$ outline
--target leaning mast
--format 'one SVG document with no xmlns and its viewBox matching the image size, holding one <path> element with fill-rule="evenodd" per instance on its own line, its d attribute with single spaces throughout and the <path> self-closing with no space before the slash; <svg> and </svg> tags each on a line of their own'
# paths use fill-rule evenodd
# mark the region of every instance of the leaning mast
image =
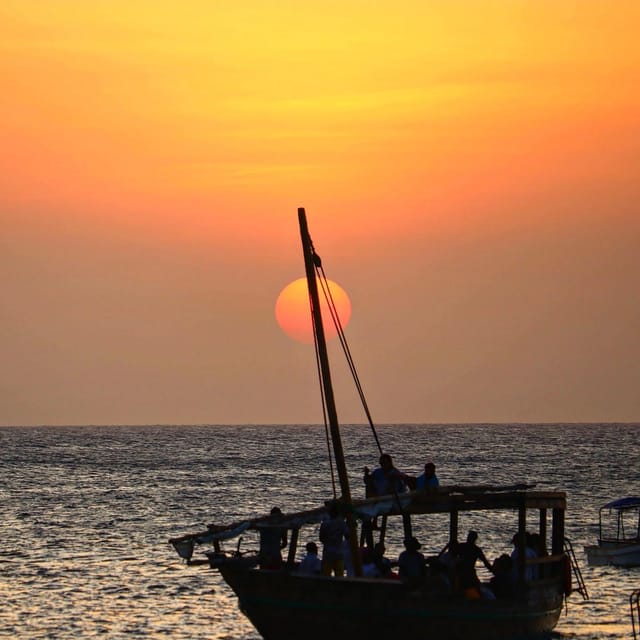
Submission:
<svg viewBox="0 0 640 640">
<path fill-rule="evenodd" d="M 307 281 L 311 305 L 311 313 L 318 353 L 323 389 L 334 454 L 342 496 L 342 500 L 347 506 L 351 505 L 352 501 L 336 409 L 331 379 L 326 340 L 322 320 L 318 290 L 315 272 L 316 260 L 319 264 L 320 257 L 315 253 L 308 229 L 305 208 L 298 208 L 298 214 Z M 350 533 L 350 543 L 356 575 L 361 575 L 361 565 L 355 519 L 349 509 L 346 515 Z"/>
</svg>

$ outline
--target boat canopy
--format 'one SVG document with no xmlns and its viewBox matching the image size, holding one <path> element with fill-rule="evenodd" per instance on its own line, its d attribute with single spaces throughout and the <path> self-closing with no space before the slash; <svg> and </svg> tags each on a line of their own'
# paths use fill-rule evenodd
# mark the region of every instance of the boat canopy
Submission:
<svg viewBox="0 0 640 640">
<path fill-rule="evenodd" d="M 640 497 L 634 496 L 626 497 L 608 503 L 601 507 L 601 510 L 607 509 L 624 510 L 636 508 L 640 508 Z"/>
<path fill-rule="evenodd" d="M 507 486 L 475 485 L 441 487 L 435 491 L 427 493 L 418 491 L 353 501 L 349 505 L 341 504 L 345 513 L 348 509 L 356 518 L 363 520 L 388 515 L 443 513 L 490 510 L 514 510 L 532 508 L 544 509 L 548 508 L 564 510 L 566 506 L 566 494 L 562 492 L 532 490 L 536 485 L 516 484 Z M 335 501 L 330 500 L 323 506 L 315 509 L 281 515 L 275 523 L 268 514 L 225 525 L 209 524 L 206 531 L 181 536 L 168 540 L 182 558 L 190 559 L 195 545 L 214 544 L 240 536 L 246 531 L 275 526 L 296 530 L 306 525 L 316 525 L 328 517 L 328 506 Z"/>
<path fill-rule="evenodd" d="M 173 538 L 169 541 L 173 544 L 191 539 L 198 544 L 210 543 L 216 540 L 226 540 L 237 537 L 251 529 L 255 530 L 272 526 L 278 526 L 279 528 L 298 529 L 305 525 L 311 525 L 318 524 L 328 517 L 328 507 L 324 506 L 312 510 L 283 514 L 278 518 L 277 523 L 270 522 L 272 516 L 264 515 L 226 525 L 209 524 L 207 530 L 196 534 L 188 534 L 179 538 Z M 401 511 L 411 503 L 411 494 L 402 494 L 397 497 L 391 495 L 352 503 L 351 508 L 359 518 L 369 518 Z"/>
</svg>

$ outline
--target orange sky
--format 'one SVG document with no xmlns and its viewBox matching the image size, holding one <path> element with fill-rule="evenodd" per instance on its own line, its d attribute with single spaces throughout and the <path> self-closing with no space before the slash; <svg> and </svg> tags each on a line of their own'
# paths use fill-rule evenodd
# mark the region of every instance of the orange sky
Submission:
<svg viewBox="0 0 640 640">
<path fill-rule="evenodd" d="M 640 421 L 640 257 L 640 43 L 640 3 L 602 0 L 290 1 L 5 0 L 0 6 L 0 217 L 2 227 L 0 344 L 4 367 L 0 377 L 0 424 L 316 422 L 320 419 L 312 352 L 284 336 L 274 321 L 274 301 L 284 285 L 302 275 L 296 207 L 306 206 L 311 230 L 329 275 L 350 293 L 354 310 L 347 334 L 374 417 L 383 422 L 582 421 Z M 346 422 L 365 419 L 347 394 L 339 411 Z"/>
</svg>

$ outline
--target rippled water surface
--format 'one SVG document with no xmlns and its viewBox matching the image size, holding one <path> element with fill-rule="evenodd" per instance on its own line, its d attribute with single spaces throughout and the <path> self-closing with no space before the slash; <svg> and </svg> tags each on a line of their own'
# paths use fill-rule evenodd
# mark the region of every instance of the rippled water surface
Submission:
<svg viewBox="0 0 640 640">
<path fill-rule="evenodd" d="M 291 426 L 95 427 L 0 428 L 0 638 L 60 638 L 129 637 L 191 639 L 203 638 L 247 640 L 260 638 L 238 610 L 235 598 L 212 570 L 182 565 L 167 541 L 170 537 L 201 530 L 211 521 L 223 523 L 264 512 L 276 503 L 286 512 L 317 506 L 332 493 L 323 427 Z M 640 493 L 640 460 L 637 452 L 640 425 L 409 425 L 378 428 L 382 444 L 403 471 L 418 473 L 426 458 L 436 461 L 441 484 L 530 482 L 542 489 L 567 490 L 569 507 L 565 532 L 574 544 L 591 597 L 588 602 L 573 594 L 557 628 L 556 637 L 586 640 L 632 637 L 628 598 L 632 590 L 640 588 L 640 569 L 587 568 L 582 548 L 596 539 L 598 505 L 615 498 Z M 362 496 L 361 470 L 364 465 L 375 466 L 377 451 L 368 426 L 344 427 L 344 445 L 355 497 Z M 488 557 L 510 550 L 511 522 L 484 523 L 461 515 L 460 527 L 476 527 Z M 418 531 L 427 553 L 437 551 L 447 532 Z M 399 540 L 389 539 L 390 555 L 398 550 Z"/>
</svg>

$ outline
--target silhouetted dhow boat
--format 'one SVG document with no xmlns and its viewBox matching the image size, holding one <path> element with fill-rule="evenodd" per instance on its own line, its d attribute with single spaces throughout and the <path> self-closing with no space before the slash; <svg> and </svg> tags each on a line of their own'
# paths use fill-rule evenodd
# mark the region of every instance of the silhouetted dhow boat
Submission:
<svg viewBox="0 0 640 640">
<path fill-rule="evenodd" d="M 196 546 L 212 545 L 205 562 L 219 572 L 238 597 L 240 608 L 266 640 L 385 638 L 395 637 L 442 640 L 511 640 L 546 637 L 556 625 L 566 597 L 571 591 L 571 572 L 578 570 L 565 553 L 564 520 L 567 494 L 559 491 L 539 491 L 528 485 L 496 486 L 451 486 L 427 493 L 416 491 L 361 500 L 351 498 L 334 400 L 315 273 L 321 265 L 308 233 L 304 209 L 299 209 L 299 219 L 323 396 L 341 492 L 336 502 L 348 522 L 355 577 L 330 577 L 297 573 L 295 561 L 299 532 L 306 527 L 316 527 L 328 514 L 327 504 L 316 509 L 283 515 L 277 525 L 288 530 L 290 539 L 288 556 L 281 570 L 258 569 L 258 556 L 240 552 L 240 544 L 234 552 L 224 552 L 223 542 L 268 525 L 269 515 L 225 525 L 212 524 L 205 531 L 169 540 L 188 563 L 203 563 L 192 556 Z M 516 582 L 512 592 L 494 599 L 474 598 L 453 588 L 445 588 L 435 571 L 417 584 L 388 579 L 362 577 L 357 528 L 359 522 L 369 522 L 376 517 L 380 519 L 379 540 L 383 540 L 395 519 L 408 538 L 419 516 L 426 530 L 442 526 L 442 518 L 433 514 L 448 514 L 449 541 L 458 540 L 458 515 L 467 512 L 481 512 L 489 530 L 492 513 L 496 516 L 493 529 L 502 529 L 506 513 L 513 517 L 513 524 L 505 534 L 516 531 L 523 542 L 528 523 L 535 525 L 550 554 L 527 559 L 523 553 L 518 561 Z M 530 577 L 531 564 L 536 566 L 535 578 Z"/>
</svg>

